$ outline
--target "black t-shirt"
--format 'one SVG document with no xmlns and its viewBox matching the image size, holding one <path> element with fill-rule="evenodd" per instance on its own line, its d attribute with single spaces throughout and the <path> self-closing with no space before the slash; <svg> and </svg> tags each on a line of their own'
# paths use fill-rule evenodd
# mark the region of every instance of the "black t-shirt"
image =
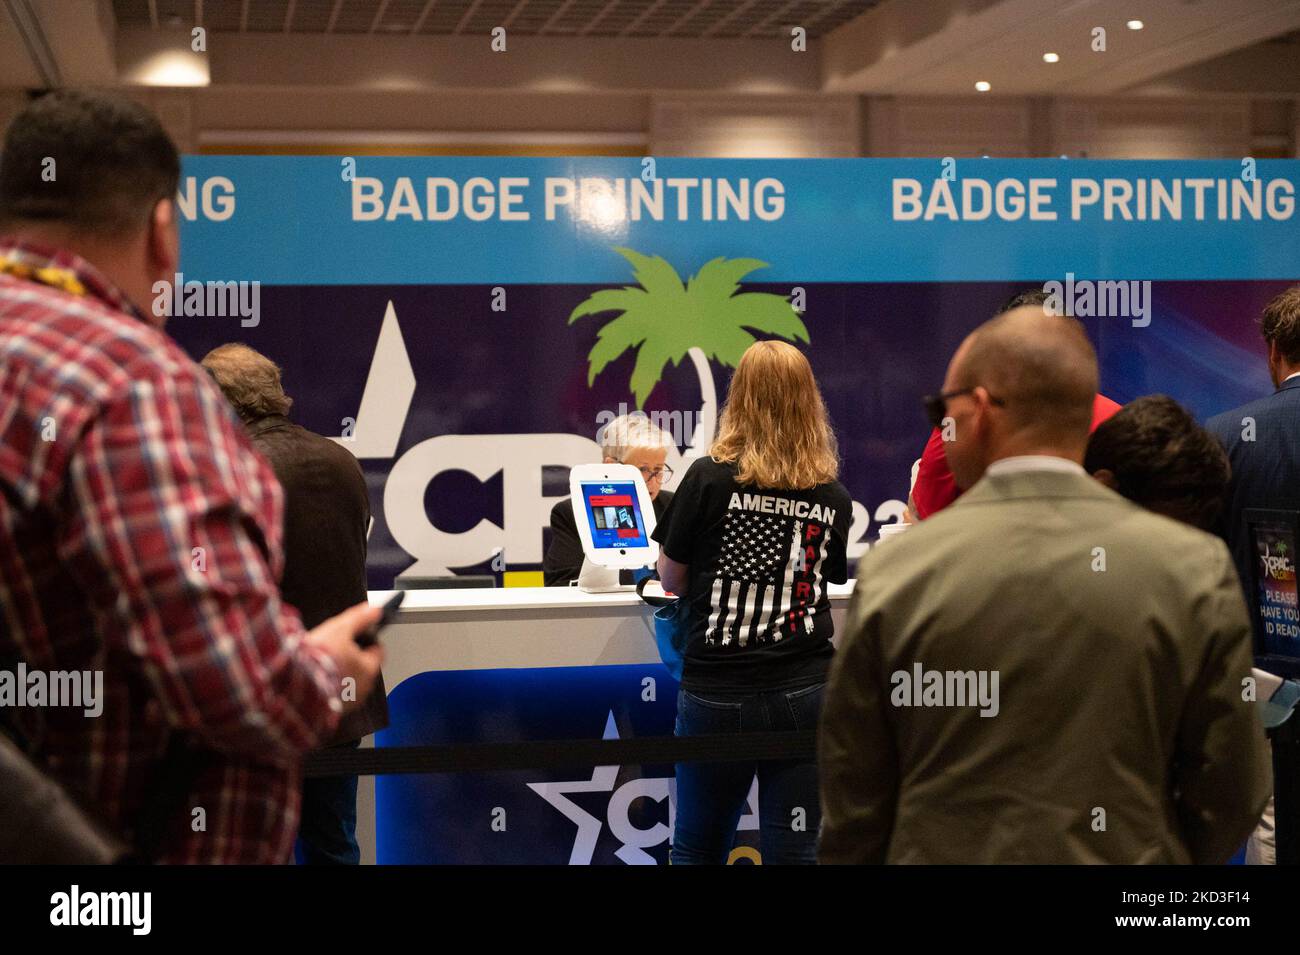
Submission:
<svg viewBox="0 0 1300 955">
<path fill-rule="evenodd" d="M 836 480 L 808 490 L 764 489 L 737 484 L 735 466 L 704 457 L 695 461 L 684 476 L 654 535 L 669 559 L 689 565 L 690 638 L 686 648 L 682 686 L 690 690 L 746 691 L 798 687 L 824 681 L 829 664 L 833 629 L 827 584 L 847 581 L 846 545 L 852 505 L 848 491 Z"/>
</svg>

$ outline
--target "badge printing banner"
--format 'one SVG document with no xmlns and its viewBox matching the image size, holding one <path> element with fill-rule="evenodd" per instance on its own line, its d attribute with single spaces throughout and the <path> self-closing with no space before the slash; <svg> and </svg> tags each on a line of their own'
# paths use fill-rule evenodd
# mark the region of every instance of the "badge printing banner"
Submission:
<svg viewBox="0 0 1300 955">
<path fill-rule="evenodd" d="M 370 587 L 387 589 L 398 575 L 492 574 L 501 585 L 539 584 L 550 508 L 566 492 L 569 467 L 600 460 L 596 431 L 618 414 L 641 409 L 675 438 L 673 485 L 710 443 L 730 373 L 752 340 L 778 337 L 800 346 L 813 365 L 840 443 L 843 481 L 854 499 L 850 558 L 862 555 L 880 524 L 898 519 L 928 430 L 919 397 L 938 390 L 949 358 L 963 337 L 1020 290 L 1043 288 L 1084 323 L 1099 354 L 1102 392 L 1117 401 L 1166 392 L 1202 418 L 1272 391 L 1255 320 L 1266 301 L 1300 278 L 1299 161 L 879 160 L 775 160 L 290 157 L 189 156 L 181 182 L 182 275 L 158 296 L 172 308 L 168 329 L 196 359 L 221 342 L 243 341 L 279 363 L 298 423 L 344 442 L 363 465 L 371 492 Z M 599 828 L 529 786 L 573 781 L 546 773 L 380 779 L 380 861 L 664 861 L 671 800 L 639 799 L 630 815 L 617 805 L 624 779 L 585 781 Z M 379 744 L 426 742 L 441 699 L 497 715 L 444 721 L 437 742 L 496 740 L 507 723 L 534 739 L 672 733 L 672 700 L 638 711 L 639 677 L 614 666 L 589 675 L 555 670 L 427 673 L 390 690 L 394 723 Z M 506 833 L 464 827 L 507 802 L 519 809 Z"/>
</svg>

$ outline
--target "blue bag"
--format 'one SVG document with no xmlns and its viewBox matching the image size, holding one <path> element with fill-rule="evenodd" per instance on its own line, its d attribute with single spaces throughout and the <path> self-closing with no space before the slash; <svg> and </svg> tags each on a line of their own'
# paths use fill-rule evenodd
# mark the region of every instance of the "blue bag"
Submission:
<svg viewBox="0 0 1300 955">
<path fill-rule="evenodd" d="M 647 575 L 636 583 L 636 592 L 640 598 L 655 609 L 653 616 L 653 626 L 655 639 L 661 659 L 673 678 L 679 682 L 682 677 L 684 654 L 689 634 L 689 607 L 686 601 L 675 597 L 647 596 L 644 592 L 645 582 L 657 578 Z"/>
</svg>

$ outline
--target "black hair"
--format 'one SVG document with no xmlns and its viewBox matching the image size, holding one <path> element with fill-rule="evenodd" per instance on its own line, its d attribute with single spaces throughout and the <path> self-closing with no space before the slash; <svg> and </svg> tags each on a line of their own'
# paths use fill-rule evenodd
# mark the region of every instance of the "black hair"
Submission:
<svg viewBox="0 0 1300 955">
<path fill-rule="evenodd" d="M 179 183 L 180 161 L 175 145 L 151 111 L 119 94 L 70 90 L 60 90 L 40 96 L 26 105 L 10 123 L 0 158 L 0 226 L 25 221 L 52 222 L 97 234 L 121 234 L 143 227 L 158 200 L 175 197 Z"/>
<path fill-rule="evenodd" d="M 1150 395 L 1130 402 L 1094 430 L 1087 447 L 1083 466 L 1091 474 L 1103 469 L 1113 472 L 1119 494 L 1151 510 L 1204 529 L 1212 528 L 1223 508 L 1231 471 L 1226 453 L 1212 434 L 1197 424 L 1189 412 L 1167 395 Z"/>
<path fill-rule="evenodd" d="M 1020 307 L 1031 306 L 1043 307 L 1048 298 L 1048 293 L 1041 288 L 1031 288 L 1016 294 L 1003 305 L 994 316 L 1001 315 Z"/>
</svg>

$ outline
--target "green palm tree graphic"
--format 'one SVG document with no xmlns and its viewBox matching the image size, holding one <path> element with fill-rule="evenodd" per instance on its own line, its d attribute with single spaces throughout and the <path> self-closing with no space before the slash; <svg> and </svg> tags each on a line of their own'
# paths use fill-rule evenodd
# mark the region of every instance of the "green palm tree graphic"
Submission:
<svg viewBox="0 0 1300 955">
<path fill-rule="evenodd" d="M 583 317 L 609 312 L 622 313 L 602 326 L 589 356 L 589 387 L 599 373 L 628 349 L 637 350 L 637 359 L 628 385 L 641 408 L 661 379 L 668 361 L 676 365 L 690 356 L 700 381 L 702 406 L 690 449 L 700 451 L 712 440 L 717 414 L 716 391 L 709 359 L 734 369 L 745 350 L 757 339 L 753 332 L 808 343 L 808 330 L 785 296 L 768 293 L 738 293 L 742 277 L 769 264 L 753 258 L 716 258 L 704 264 L 685 284 L 664 257 L 644 255 L 626 247 L 614 249 L 631 263 L 638 285 L 598 291 L 579 304 L 569 316 L 569 325 Z"/>
</svg>

